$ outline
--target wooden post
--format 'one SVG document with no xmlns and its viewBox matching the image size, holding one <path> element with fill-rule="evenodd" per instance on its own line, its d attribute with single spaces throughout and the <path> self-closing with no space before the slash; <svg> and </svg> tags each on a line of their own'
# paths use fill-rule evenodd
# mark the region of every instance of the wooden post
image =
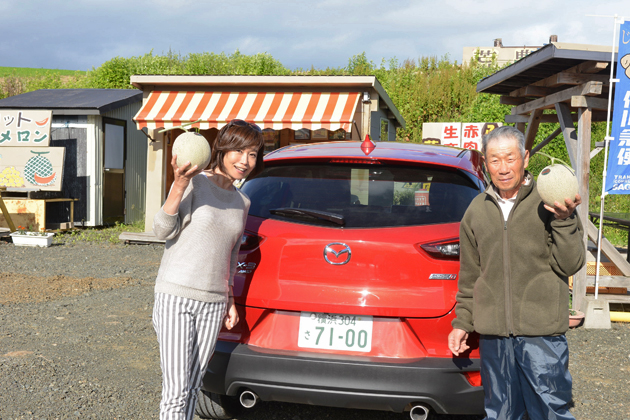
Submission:
<svg viewBox="0 0 630 420">
<path fill-rule="evenodd" d="M 578 164 L 576 159 L 576 150 L 577 136 L 575 132 L 575 128 L 573 122 L 570 109 L 568 105 L 564 103 L 556 103 L 555 105 L 556 111 L 567 149 L 572 167 L 577 168 Z"/>
<path fill-rule="evenodd" d="M 1 210 L 4 217 L 7 222 L 10 232 L 14 232 L 16 231 L 15 226 L 12 220 L 4 202 L 2 198 L 2 192 L 6 189 L 3 187 L 1 188 L 0 189 L 0 210 Z"/>
<path fill-rule="evenodd" d="M 166 155 L 165 138 L 164 133 L 160 133 L 155 129 L 150 131 L 151 138 L 156 140 L 153 141 L 147 138 L 147 166 L 145 190 L 146 190 L 145 199 L 145 231 L 152 231 L 153 219 L 155 215 L 161 207 L 164 201 L 164 188 L 166 177 Z"/>
<path fill-rule="evenodd" d="M 534 147 L 531 151 L 530 156 L 532 156 L 538 151 L 548 144 L 548 143 L 554 139 L 561 133 L 561 129 L 558 127 L 555 131 L 542 141 Z"/>
<path fill-rule="evenodd" d="M 360 140 L 364 140 L 366 135 L 370 135 L 371 136 L 370 132 L 371 116 L 371 100 L 362 100 L 362 116 L 361 127 L 362 131 Z"/>
<path fill-rule="evenodd" d="M 579 193 L 582 199 L 582 204 L 576 208 L 584 229 L 583 239 L 587 253 L 588 232 L 586 228 L 588 222 L 589 188 L 590 157 L 592 112 L 590 108 L 578 108 L 577 158 L 576 173 L 579 185 Z M 586 286 L 587 278 L 586 265 L 574 276 L 573 289 L 573 308 L 584 311 L 584 298 L 586 294 Z"/>
<path fill-rule="evenodd" d="M 283 129 L 281 130 L 280 131 L 280 147 L 284 147 L 290 145 L 290 143 L 293 138 L 294 134 L 288 129 Z"/>
<path fill-rule="evenodd" d="M 525 149 L 531 152 L 535 139 L 536 135 L 538 131 L 541 119 L 543 113 L 543 109 L 537 109 L 531 112 L 528 122 L 527 128 L 524 134 L 525 138 Z"/>
</svg>

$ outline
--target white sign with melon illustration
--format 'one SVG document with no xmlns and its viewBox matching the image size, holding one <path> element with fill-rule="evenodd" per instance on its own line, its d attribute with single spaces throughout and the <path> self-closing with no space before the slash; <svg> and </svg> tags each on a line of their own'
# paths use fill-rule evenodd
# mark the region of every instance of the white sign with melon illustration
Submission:
<svg viewBox="0 0 630 420">
<path fill-rule="evenodd" d="M 0 187 L 35 190 L 56 191 L 61 191 L 62 187 L 63 171 L 63 167 L 65 155 L 65 147 L 33 147 L 29 148 L 21 147 L 5 147 L 0 149 Z"/>
</svg>

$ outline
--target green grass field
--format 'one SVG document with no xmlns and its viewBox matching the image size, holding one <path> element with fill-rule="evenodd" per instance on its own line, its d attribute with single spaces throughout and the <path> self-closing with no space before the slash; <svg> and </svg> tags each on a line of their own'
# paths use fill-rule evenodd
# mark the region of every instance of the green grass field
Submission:
<svg viewBox="0 0 630 420">
<path fill-rule="evenodd" d="M 33 68 L 11 67 L 0 67 L 0 77 L 16 76 L 23 77 L 36 77 L 48 75 L 55 75 L 70 76 L 78 74 L 84 74 L 87 72 L 81 71 L 65 70 L 53 69 Z"/>
</svg>

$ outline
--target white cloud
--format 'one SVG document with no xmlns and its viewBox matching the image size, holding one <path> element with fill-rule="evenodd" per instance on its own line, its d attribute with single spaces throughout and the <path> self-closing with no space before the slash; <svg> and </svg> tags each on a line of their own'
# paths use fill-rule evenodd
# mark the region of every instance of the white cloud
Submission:
<svg viewBox="0 0 630 420">
<path fill-rule="evenodd" d="M 494 38 L 502 38 L 504 45 L 543 45 L 553 33 L 563 42 L 609 45 L 612 41 L 613 18 L 591 17 L 587 14 L 626 15 L 630 20 L 630 3 L 626 0 L 599 0 L 595 9 L 592 0 L 531 0 L 524 4 L 495 0 L 304 0 L 136 0 L 79 0 L 71 2 L 52 2 L 48 0 L 0 0 L 0 11 L 7 18 L 0 27 L 0 54 L 4 66 L 65 68 L 86 70 L 116 56 L 138 56 L 153 50 L 156 55 L 171 50 L 184 55 L 193 52 L 231 53 L 238 49 L 247 55 L 267 51 L 289 68 L 307 68 L 313 65 L 320 68 L 345 66 L 350 57 L 365 51 L 369 59 L 378 64 L 382 58 L 417 59 L 422 56 L 448 56 L 460 62 L 464 46 L 490 46 Z"/>
</svg>

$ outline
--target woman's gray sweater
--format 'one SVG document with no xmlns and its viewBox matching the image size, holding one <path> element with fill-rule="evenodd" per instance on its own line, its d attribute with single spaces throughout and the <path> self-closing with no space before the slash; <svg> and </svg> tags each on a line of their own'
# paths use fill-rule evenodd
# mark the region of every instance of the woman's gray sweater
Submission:
<svg viewBox="0 0 630 420">
<path fill-rule="evenodd" d="M 206 302 L 227 302 L 229 287 L 233 282 L 241 240 L 250 204 L 249 198 L 239 190 L 226 190 L 221 188 L 203 174 L 199 174 L 191 180 L 182 198 L 177 215 L 169 215 L 161 208 L 154 218 L 153 229 L 157 238 L 167 241 L 156 281 L 155 292 L 168 294 Z"/>
</svg>

